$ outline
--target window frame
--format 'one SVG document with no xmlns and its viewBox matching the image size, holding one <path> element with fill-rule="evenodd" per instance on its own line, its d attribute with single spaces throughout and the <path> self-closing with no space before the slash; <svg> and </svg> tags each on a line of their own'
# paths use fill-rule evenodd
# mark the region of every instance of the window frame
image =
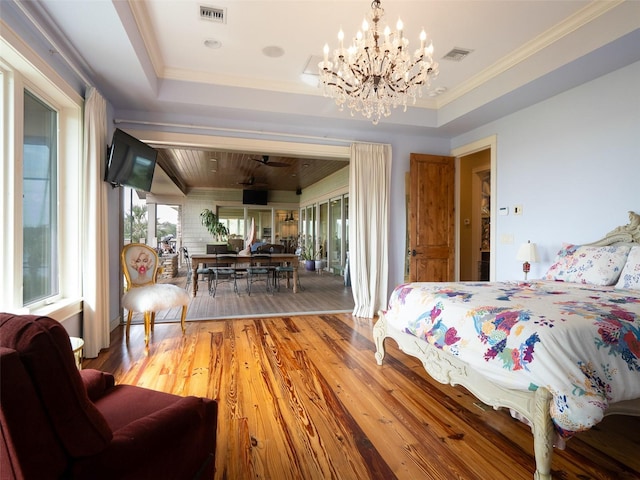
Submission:
<svg viewBox="0 0 640 480">
<path fill-rule="evenodd" d="M 23 44 L 14 47 L 9 38 L 1 37 L 2 55 L 0 59 L 0 81 L 3 122 L 0 131 L 0 142 L 3 158 L 0 167 L 0 183 L 4 193 L 0 205 L 0 223 L 4 233 L 0 258 L 0 270 L 3 274 L 0 284 L 0 304 L 5 311 L 48 315 L 60 320 L 82 311 L 81 251 L 82 221 L 82 164 L 81 160 L 83 137 L 82 126 L 83 98 L 76 92 L 32 50 Z M 57 159 L 58 271 L 59 289 L 58 294 L 25 306 L 23 300 L 22 174 L 24 122 L 24 94 L 26 90 L 57 112 L 58 120 L 57 140 L 58 146 Z"/>
</svg>

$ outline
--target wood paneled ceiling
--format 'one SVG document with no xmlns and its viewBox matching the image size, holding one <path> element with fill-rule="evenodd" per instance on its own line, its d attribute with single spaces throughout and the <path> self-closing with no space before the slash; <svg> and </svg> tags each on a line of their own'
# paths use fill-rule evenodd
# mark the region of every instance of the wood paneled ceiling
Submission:
<svg viewBox="0 0 640 480">
<path fill-rule="evenodd" d="M 187 192 L 194 188 L 258 189 L 294 191 L 306 188 L 348 165 L 347 161 L 331 159 L 305 158 L 270 155 L 266 156 L 245 153 L 183 148 L 159 148 L 158 163 L 173 181 Z"/>
</svg>

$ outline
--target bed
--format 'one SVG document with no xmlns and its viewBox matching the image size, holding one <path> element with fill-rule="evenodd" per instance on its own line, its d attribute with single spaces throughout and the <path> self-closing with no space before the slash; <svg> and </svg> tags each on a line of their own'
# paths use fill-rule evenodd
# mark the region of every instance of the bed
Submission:
<svg viewBox="0 0 640 480">
<path fill-rule="evenodd" d="M 608 233 L 602 240 L 586 245 L 564 245 L 543 279 L 527 282 L 480 282 L 410 283 L 397 286 L 391 295 L 387 309 L 381 312 L 373 330 L 377 364 L 383 364 L 385 338 L 393 338 L 402 351 L 419 359 L 428 373 L 440 383 L 464 386 L 481 401 L 496 409 L 507 408 L 514 417 L 530 425 L 533 433 L 536 465 L 534 479 L 549 480 L 553 447 L 563 448 L 565 441 L 577 433 L 589 429 L 610 414 L 640 415 L 640 215 L 629 211 L 630 223 Z"/>
</svg>

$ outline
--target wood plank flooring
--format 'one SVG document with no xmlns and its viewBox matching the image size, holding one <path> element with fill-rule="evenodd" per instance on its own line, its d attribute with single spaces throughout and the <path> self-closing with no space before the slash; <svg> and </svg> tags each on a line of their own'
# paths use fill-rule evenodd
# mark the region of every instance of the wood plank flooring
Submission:
<svg viewBox="0 0 640 480">
<path fill-rule="evenodd" d="M 502 412 L 480 404 L 462 388 L 442 385 L 431 379 L 417 360 L 398 350 L 393 340 L 387 340 L 384 365 L 375 364 L 371 319 L 358 319 L 349 314 L 320 314 L 303 316 L 257 317 L 189 322 L 184 337 L 177 322 L 156 324 L 148 351 L 144 347 L 142 325 L 132 325 L 130 342 L 125 343 L 122 326 L 113 331 L 111 347 L 97 358 L 84 361 L 84 368 L 96 368 L 114 373 L 118 382 L 137 385 L 176 394 L 205 396 L 219 401 L 219 415 L 215 479 L 467 479 L 472 480 L 531 479 L 534 471 L 533 442 L 529 428 Z M 640 479 L 640 418 L 610 416 L 591 431 L 570 440 L 565 451 L 555 451 L 552 467 L 555 479 Z"/>
</svg>

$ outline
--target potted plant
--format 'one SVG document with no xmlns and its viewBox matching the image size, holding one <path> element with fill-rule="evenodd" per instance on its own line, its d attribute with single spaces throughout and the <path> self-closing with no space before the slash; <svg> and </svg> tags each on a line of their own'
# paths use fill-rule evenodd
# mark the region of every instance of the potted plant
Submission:
<svg viewBox="0 0 640 480">
<path fill-rule="evenodd" d="M 316 252 L 315 261 L 315 270 L 319 272 L 320 271 L 324 268 L 324 263 L 325 263 L 322 257 L 322 249 L 320 249 Z"/>
<path fill-rule="evenodd" d="M 200 214 L 201 220 L 202 225 L 206 227 L 208 232 L 213 236 L 215 241 L 219 242 L 226 241 L 226 237 L 228 236 L 228 230 L 224 224 L 220 222 L 216 214 L 212 210 L 208 209 L 204 209 Z"/>
<path fill-rule="evenodd" d="M 305 269 L 308 271 L 315 271 L 315 255 L 314 251 L 312 247 L 306 248 L 306 247 L 302 249 L 300 255 L 300 259 L 305 262 Z"/>
</svg>

